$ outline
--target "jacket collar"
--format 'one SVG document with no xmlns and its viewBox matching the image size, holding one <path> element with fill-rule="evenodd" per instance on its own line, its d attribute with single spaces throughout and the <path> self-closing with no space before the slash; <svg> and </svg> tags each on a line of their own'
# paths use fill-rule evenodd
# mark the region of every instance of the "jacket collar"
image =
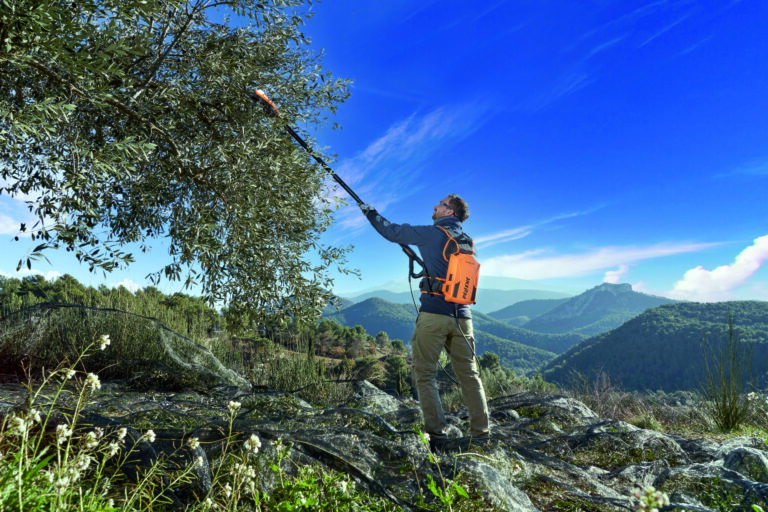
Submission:
<svg viewBox="0 0 768 512">
<path fill-rule="evenodd" d="M 434 226 L 441 226 L 447 229 L 462 231 L 462 225 L 458 218 L 451 216 L 442 217 L 433 221 Z"/>
</svg>

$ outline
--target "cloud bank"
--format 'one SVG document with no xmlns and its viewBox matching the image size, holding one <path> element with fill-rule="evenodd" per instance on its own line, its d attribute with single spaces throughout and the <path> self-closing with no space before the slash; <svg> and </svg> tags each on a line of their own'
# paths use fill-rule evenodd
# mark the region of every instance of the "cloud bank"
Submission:
<svg viewBox="0 0 768 512">
<path fill-rule="evenodd" d="M 604 276 L 603 282 L 613 284 L 617 284 L 621 282 L 623 277 L 629 272 L 629 265 L 621 264 L 618 269 L 612 270 L 607 271 Z"/>
<path fill-rule="evenodd" d="M 717 267 L 713 270 L 709 270 L 700 265 L 687 271 L 681 280 L 676 282 L 672 291 L 667 294 L 674 299 L 709 302 L 714 301 L 732 300 L 734 291 L 745 284 L 752 275 L 759 270 L 768 259 L 768 234 L 754 240 L 752 245 L 746 248 L 737 255 L 733 263 Z"/>
<path fill-rule="evenodd" d="M 630 264 L 649 259 L 700 251 L 719 245 L 719 243 L 680 243 L 676 244 L 659 244 L 648 246 L 620 246 L 604 247 L 581 253 L 551 255 L 548 251 L 542 249 L 516 254 L 498 256 L 482 261 L 483 272 L 488 275 L 534 280 L 583 276 L 602 271 L 610 271 L 605 277 L 618 278 L 625 274 Z"/>
</svg>

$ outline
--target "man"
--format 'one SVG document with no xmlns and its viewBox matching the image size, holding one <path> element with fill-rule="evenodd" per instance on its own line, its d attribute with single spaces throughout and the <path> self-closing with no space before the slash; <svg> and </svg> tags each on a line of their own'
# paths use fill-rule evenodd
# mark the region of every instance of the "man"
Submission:
<svg viewBox="0 0 768 512">
<path fill-rule="evenodd" d="M 422 279 L 419 313 L 412 338 L 413 356 L 413 376 L 425 422 L 425 430 L 430 436 L 433 446 L 439 446 L 446 438 L 447 425 L 436 382 L 438 359 L 443 348 L 447 351 L 460 384 L 463 400 L 469 412 L 470 432 L 473 439 L 487 439 L 489 435 L 488 409 L 485 395 L 475 358 L 473 330 L 470 306 L 447 302 L 442 294 L 437 293 Z M 449 239 L 444 229 L 455 238 L 463 233 L 462 224 L 469 216 L 468 206 L 464 200 L 455 194 L 450 194 L 433 208 L 433 226 L 412 226 L 408 224 L 394 224 L 381 217 L 374 208 L 366 204 L 360 206 L 370 223 L 387 240 L 401 244 L 418 246 L 428 276 L 444 278 L 448 267 L 447 255 L 442 254 Z"/>
</svg>

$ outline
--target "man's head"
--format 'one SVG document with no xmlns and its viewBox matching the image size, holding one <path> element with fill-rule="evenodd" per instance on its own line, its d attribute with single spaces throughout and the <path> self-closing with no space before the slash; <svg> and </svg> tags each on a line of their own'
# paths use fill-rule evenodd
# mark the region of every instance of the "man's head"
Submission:
<svg viewBox="0 0 768 512">
<path fill-rule="evenodd" d="M 462 198 L 455 194 L 450 194 L 438 203 L 434 208 L 432 218 L 434 220 L 442 217 L 453 216 L 463 222 L 469 218 L 469 209 L 467 203 Z"/>
</svg>

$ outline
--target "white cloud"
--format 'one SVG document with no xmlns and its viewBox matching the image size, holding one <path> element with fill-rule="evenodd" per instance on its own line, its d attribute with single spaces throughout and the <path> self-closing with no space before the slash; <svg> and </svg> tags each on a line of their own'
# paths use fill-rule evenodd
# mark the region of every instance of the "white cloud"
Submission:
<svg viewBox="0 0 768 512">
<path fill-rule="evenodd" d="M 527 236 L 531 233 L 532 226 L 525 226 L 502 231 L 501 232 L 474 238 L 474 242 L 476 246 L 480 246 L 487 247 L 495 244 L 523 238 Z"/>
<path fill-rule="evenodd" d="M 111 287 L 116 288 L 123 287 L 130 291 L 130 292 L 135 293 L 142 287 L 130 279 L 128 277 L 122 281 L 114 284 Z"/>
<path fill-rule="evenodd" d="M 11 272 L 13 273 L 0 272 L 0 276 L 1 275 L 8 278 L 12 278 L 21 279 L 28 276 L 36 275 L 40 275 L 44 277 L 46 281 L 53 282 L 60 278 L 62 275 L 60 272 L 53 270 L 45 272 L 45 273 L 34 268 L 30 269 L 23 267 L 17 271 Z"/>
<path fill-rule="evenodd" d="M 754 240 L 753 244 L 737 255 L 733 263 L 717 267 L 713 270 L 709 270 L 701 266 L 696 267 L 687 271 L 681 280 L 677 281 L 669 295 L 675 299 L 709 302 L 713 301 L 730 300 L 734 298 L 733 291 L 744 285 L 747 281 L 768 259 L 768 234 Z"/>
<path fill-rule="evenodd" d="M 685 244 L 660 244 L 642 247 L 632 246 L 607 247 L 599 248 L 584 253 L 547 255 L 548 251 L 542 249 L 523 253 L 499 256 L 482 261 L 483 272 L 488 275 L 526 279 L 532 280 L 584 276 L 600 271 L 616 268 L 643 260 L 704 250 L 720 244 L 716 243 L 689 243 Z"/>
<path fill-rule="evenodd" d="M 477 248 L 486 248 L 493 245 L 523 238 L 531 234 L 537 228 L 554 223 L 557 221 L 585 215 L 592 213 L 602 208 L 605 205 L 599 205 L 583 211 L 562 213 L 547 219 L 541 220 L 529 225 L 503 230 L 499 232 L 472 238 Z"/>
<path fill-rule="evenodd" d="M 0 235 L 9 235 L 13 236 L 26 237 L 30 236 L 31 228 L 24 232 L 19 231 L 20 223 L 25 223 L 29 229 L 34 225 L 36 218 L 30 213 L 26 205 L 22 200 L 10 196 L 4 193 L 0 193 Z"/>
<path fill-rule="evenodd" d="M 734 176 L 756 176 L 760 177 L 764 176 L 768 176 L 768 160 L 764 159 L 753 159 L 746 162 L 741 165 L 736 167 L 730 171 L 715 175 L 715 178 L 728 178 Z"/>
<path fill-rule="evenodd" d="M 58 280 L 62 275 L 60 272 L 56 271 L 49 271 L 45 273 L 45 277 L 46 281 L 52 282 Z"/>
<path fill-rule="evenodd" d="M 621 264 L 618 269 L 606 271 L 605 276 L 604 274 L 603 282 L 607 283 L 616 284 L 620 283 L 623 277 L 627 274 L 629 270 L 629 266 L 625 264 Z"/>
<path fill-rule="evenodd" d="M 644 40 L 639 46 L 645 46 L 647 45 L 659 37 L 665 34 L 688 19 L 690 16 L 689 14 L 685 14 L 676 20 L 657 31 L 649 37 Z"/>
<path fill-rule="evenodd" d="M 19 222 L 12 218 L 6 215 L 0 213 L 0 234 L 9 235 L 16 235 L 21 234 L 19 231 Z"/>
</svg>

